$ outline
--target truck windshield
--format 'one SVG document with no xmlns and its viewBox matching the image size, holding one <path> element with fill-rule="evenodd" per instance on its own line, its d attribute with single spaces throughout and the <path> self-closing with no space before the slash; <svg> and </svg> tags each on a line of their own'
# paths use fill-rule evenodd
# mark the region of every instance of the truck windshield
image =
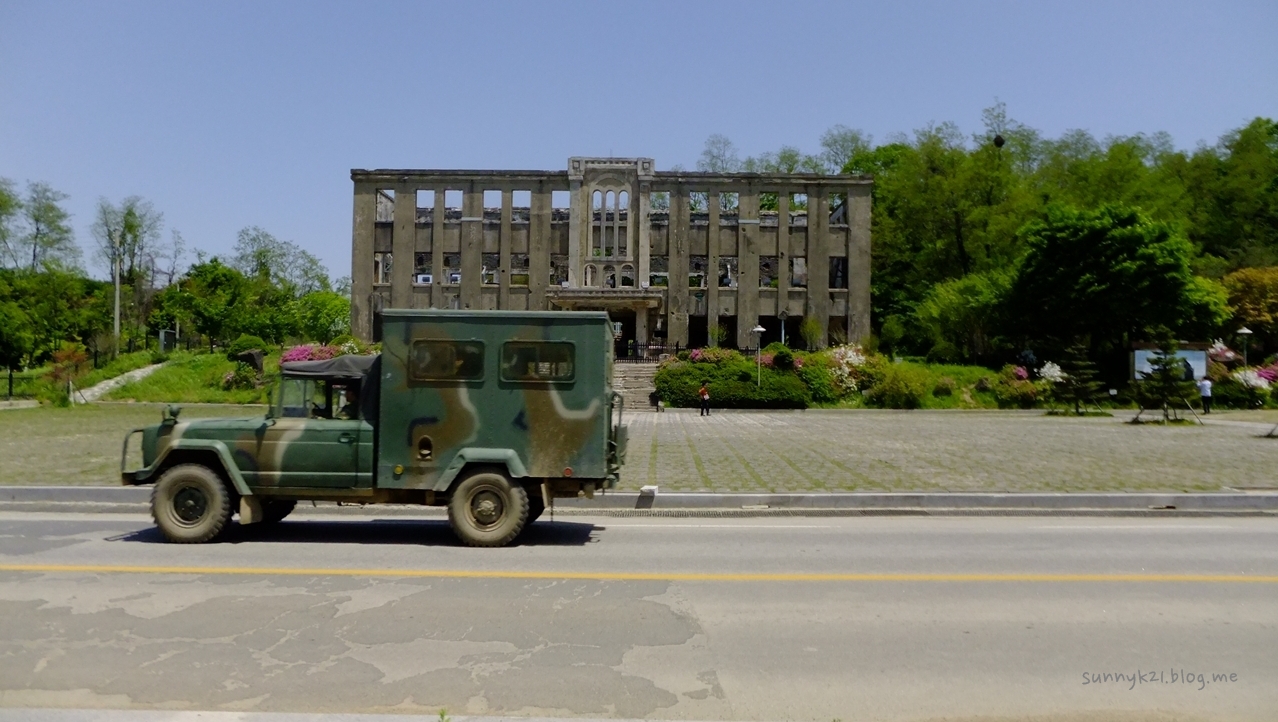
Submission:
<svg viewBox="0 0 1278 722">
<path fill-rule="evenodd" d="M 278 416 L 288 418 L 307 418 L 318 415 L 322 416 L 327 415 L 328 407 L 327 396 L 324 383 L 308 379 L 283 378 L 281 382 L 276 411 Z"/>
</svg>

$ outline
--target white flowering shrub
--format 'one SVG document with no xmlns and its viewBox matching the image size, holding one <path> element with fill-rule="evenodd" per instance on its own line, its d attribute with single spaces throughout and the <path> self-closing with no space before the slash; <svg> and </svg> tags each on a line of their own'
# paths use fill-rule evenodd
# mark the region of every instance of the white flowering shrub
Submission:
<svg viewBox="0 0 1278 722">
<path fill-rule="evenodd" d="M 1243 386 L 1248 388 L 1266 390 L 1270 388 L 1270 381 L 1260 375 L 1257 371 L 1250 369 L 1244 369 L 1238 371 L 1233 374 L 1233 379 Z"/>
<path fill-rule="evenodd" d="M 841 388 L 851 390 L 858 390 L 858 377 L 857 370 L 866 364 L 867 356 L 859 345 L 849 344 L 835 347 L 829 350 L 831 362 L 831 372 L 837 385 Z"/>
<path fill-rule="evenodd" d="M 1058 364 L 1048 361 L 1040 368 L 1038 373 L 1040 378 L 1053 383 L 1059 383 L 1065 379 L 1066 375 Z"/>
</svg>

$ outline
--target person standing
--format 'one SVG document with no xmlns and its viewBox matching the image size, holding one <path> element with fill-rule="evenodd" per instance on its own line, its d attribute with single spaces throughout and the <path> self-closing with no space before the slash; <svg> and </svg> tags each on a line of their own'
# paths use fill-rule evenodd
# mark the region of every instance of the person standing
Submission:
<svg viewBox="0 0 1278 722">
<path fill-rule="evenodd" d="M 710 397 L 706 381 L 702 383 L 698 393 L 701 403 L 701 416 L 710 416 Z"/>
<path fill-rule="evenodd" d="M 1204 376 L 1197 384 L 1201 399 L 1204 414 L 1210 414 L 1212 403 L 1212 382 L 1208 377 Z"/>
</svg>

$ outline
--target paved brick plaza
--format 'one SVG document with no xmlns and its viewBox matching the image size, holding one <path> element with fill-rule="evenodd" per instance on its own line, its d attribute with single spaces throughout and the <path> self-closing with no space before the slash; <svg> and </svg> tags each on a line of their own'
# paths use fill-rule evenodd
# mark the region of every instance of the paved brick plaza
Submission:
<svg viewBox="0 0 1278 722">
<path fill-rule="evenodd" d="M 724 412 L 705 418 L 686 411 L 629 414 L 630 443 L 621 488 L 632 490 L 649 483 L 668 491 L 1212 491 L 1228 487 L 1278 487 L 1278 439 L 1257 439 L 1269 426 L 1243 423 L 1212 423 L 1205 426 L 1133 426 L 1112 418 L 1064 418 L 1043 416 L 1040 412 L 899 412 L 885 411 L 740 413 Z"/>
</svg>

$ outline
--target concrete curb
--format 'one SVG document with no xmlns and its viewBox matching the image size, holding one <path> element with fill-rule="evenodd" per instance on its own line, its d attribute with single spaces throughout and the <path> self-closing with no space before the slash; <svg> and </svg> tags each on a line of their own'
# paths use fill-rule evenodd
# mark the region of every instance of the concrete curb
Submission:
<svg viewBox="0 0 1278 722">
<path fill-rule="evenodd" d="M 1278 513 L 1278 489 L 1249 492 L 1187 493 L 874 493 L 750 494 L 613 492 L 592 499 L 564 499 L 556 502 L 556 512 L 574 514 L 629 512 L 720 515 L 726 513 L 803 515 L 849 514 L 1019 514 L 1166 513 Z M 151 487 L 0 486 L 0 511 L 147 512 Z M 433 509 L 413 507 L 342 505 L 322 503 L 315 507 L 329 513 L 390 514 L 429 515 Z"/>
</svg>

